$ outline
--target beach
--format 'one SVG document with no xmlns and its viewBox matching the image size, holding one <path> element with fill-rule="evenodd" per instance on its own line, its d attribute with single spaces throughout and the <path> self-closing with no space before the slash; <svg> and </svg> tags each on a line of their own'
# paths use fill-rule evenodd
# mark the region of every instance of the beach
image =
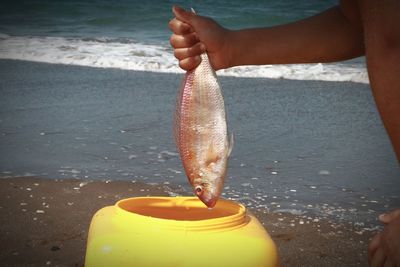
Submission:
<svg viewBox="0 0 400 267">
<path fill-rule="evenodd" d="M 124 198 L 142 196 L 168 196 L 161 186 L 153 186 L 138 182 L 134 183 L 126 181 L 112 181 L 108 182 L 96 181 L 91 182 L 74 179 L 65 179 L 59 180 L 21 177 L 0 179 L 0 194 L 1 216 L 0 230 L 1 234 L 0 257 L 1 266 L 83 266 L 87 235 L 91 218 L 98 209 L 106 206 L 113 205 L 119 200 Z M 260 211 L 250 209 L 262 223 L 277 245 L 279 252 L 282 266 L 367 266 L 366 250 L 368 241 L 372 232 L 362 230 L 363 227 L 350 228 L 327 220 L 313 220 L 303 216 L 281 213 L 264 213 Z"/>
<path fill-rule="evenodd" d="M 167 23 L 173 18 L 169 1 L 80 1 L 4 1 L 0 4 L 0 266 L 83 266 L 89 225 L 96 211 L 125 198 L 143 196 L 193 196 L 173 138 L 173 119 L 177 95 L 184 73 L 179 66 L 169 41 L 171 34 Z M 256 66 L 239 66 L 217 71 L 224 99 L 229 134 L 234 136 L 234 145 L 229 160 L 221 198 L 240 203 L 261 222 L 277 245 L 282 266 L 367 266 L 367 249 L 370 238 L 384 228 L 377 218 L 381 214 L 400 207 L 400 168 L 387 133 L 377 110 L 368 77 L 365 56 L 339 62 L 304 64 L 280 64 Z M 227 29 L 271 27 L 294 22 L 317 14 L 337 5 L 337 1 L 231 1 L 203 2 L 178 1 L 174 3 L 188 9 L 192 8 L 200 15 L 208 16 Z"/>
<path fill-rule="evenodd" d="M 0 142 L 1 152 L 0 156 L 1 262 L 4 266 L 82 266 L 89 223 L 96 210 L 127 197 L 153 195 L 192 195 L 173 141 L 172 130 L 176 94 L 183 74 L 149 72 L 40 63 L 12 60 L 0 60 Z M 363 266 L 367 265 L 366 250 L 369 238 L 382 227 L 376 220 L 380 213 L 399 207 L 400 169 L 376 109 L 368 84 L 348 82 L 302 81 L 279 79 L 220 77 L 228 118 L 228 127 L 236 138 L 222 197 L 241 203 L 261 221 L 278 246 L 283 266 Z"/>
</svg>

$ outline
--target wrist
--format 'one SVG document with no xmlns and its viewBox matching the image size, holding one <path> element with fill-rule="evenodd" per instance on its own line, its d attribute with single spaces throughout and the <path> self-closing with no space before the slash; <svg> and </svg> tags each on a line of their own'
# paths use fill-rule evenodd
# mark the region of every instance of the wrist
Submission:
<svg viewBox="0 0 400 267">
<path fill-rule="evenodd" d="M 254 41 L 256 40 L 249 39 L 246 29 L 243 30 L 230 30 L 227 35 L 226 41 L 227 45 L 227 61 L 228 67 L 240 66 L 245 65 L 252 65 L 256 64 L 253 57 L 254 57 L 255 44 Z"/>
<path fill-rule="evenodd" d="M 238 39 L 237 37 L 238 31 L 234 30 L 226 30 L 225 47 L 225 61 L 226 67 L 224 68 L 228 68 L 240 65 L 237 61 L 237 60 L 240 55 L 237 48 L 238 44 Z"/>
</svg>

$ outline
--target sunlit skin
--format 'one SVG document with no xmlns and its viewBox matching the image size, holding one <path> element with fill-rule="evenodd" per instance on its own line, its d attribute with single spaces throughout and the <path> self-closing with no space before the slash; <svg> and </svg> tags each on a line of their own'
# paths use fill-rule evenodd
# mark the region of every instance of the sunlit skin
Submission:
<svg viewBox="0 0 400 267">
<path fill-rule="evenodd" d="M 400 1 L 394 0 L 342 0 L 338 5 L 312 17 L 285 25 L 265 28 L 234 30 L 230 30 L 223 27 L 210 18 L 203 17 L 184 10 L 178 7 L 173 8 L 175 18 L 170 21 L 169 26 L 173 33 L 170 40 L 175 56 L 179 61 L 180 67 L 185 70 L 192 70 L 201 63 L 200 54 L 207 50 L 212 67 L 217 70 L 242 65 L 281 64 L 331 62 L 349 59 L 363 55 L 366 56 L 369 77 L 373 95 L 384 125 L 388 133 L 398 160 L 400 160 L 400 26 Z M 369 251 L 369 261 L 371 266 L 400 266 L 400 219 L 383 220 L 385 227 L 383 231 L 372 239 Z M 400 213 L 398 209 L 395 214 Z"/>
</svg>

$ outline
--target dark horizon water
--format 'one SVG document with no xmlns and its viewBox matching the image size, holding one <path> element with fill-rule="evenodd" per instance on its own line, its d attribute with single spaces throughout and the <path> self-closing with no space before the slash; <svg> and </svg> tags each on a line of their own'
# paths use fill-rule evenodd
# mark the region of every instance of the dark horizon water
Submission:
<svg viewBox="0 0 400 267">
<path fill-rule="evenodd" d="M 271 0 L 267 1 L 185 1 L 136 1 L 122 0 L 116 1 L 94 0 L 80 1 L 74 0 L 70 1 L 62 0 L 19 0 L 15 1 L 5 0 L 0 2 L 0 33 L 9 35 L 28 36 L 79 37 L 96 38 L 104 37 L 113 38 L 128 38 L 145 43 L 152 44 L 167 43 L 170 34 L 167 23 L 172 17 L 171 7 L 175 4 L 188 8 L 192 7 L 199 13 L 213 18 L 224 26 L 233 29 L 252 27 L 263 27 L 286 23 L 311 16 L 336 4 L 337 1 L 328 0 L 298 1 L 294 0 L 288 1 Z"/>
<path fill-rule="evenodd" d="M 399 207 L 400 169 L 389 140 L 375 107 L 369 85 L 345 82 L 299 81 L 288 80 L 221 77 L 228 118 L 228 127 L 235 137 L 235 144 L 230 161 L 223 197 L 240 201 L 250 208 L 259 208 L 271 211 L 310 212 L 340 220 L 375 224 L 377 215 L 382 212 Z M 54 178 L 78 178 L 86 180 L 110 180 L 119 179 L 161 184 L 167 191 L 174 192 L 168 187 L 181 186 L 191 194 L 172 136 L 172 120 L 176 95 L 182 75 L 45 64 L 20 61 L 0 60 L 0 149 L 0 177 L 31 176 Z"/>
<path fill-rule="evenodd" d="M 0 59 L 14 59 L 41 62 L 107 68 L 114 68 L 174 73 L 183 72 L 179 67 L 169 44 L 170 32 L 167 24 L 173 16 L 171 10 L 173 3 L 187 8 L 192 7 L 200 14 L 211 17 L 224 26 L 231 29 L 271 26 L 291 22 L 314 15 L 338 3 L 334 1 L 279 1 L 275 0 L 263 1 L 156 1 L 130 1 L 126 0 L 114 1 L 95 0 L 85 1 L 40 0 L 12 1 L 6 0 L 0 2 Z M 348 61 L 326 64 L 270 65 L 253 67 L 247 66 L 218 71 L 220 75 L 244 77 L 284 78 L 288 79 L 311 80 L 350 81 L 368 83 L 368 79 L 364 56 Z"/>
</svg>

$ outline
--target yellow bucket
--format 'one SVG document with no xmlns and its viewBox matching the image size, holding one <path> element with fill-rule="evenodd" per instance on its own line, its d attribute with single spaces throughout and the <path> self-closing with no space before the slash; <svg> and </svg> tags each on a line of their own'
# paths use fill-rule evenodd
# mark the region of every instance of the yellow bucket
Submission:
<svg viewBox="0 0 400 267">
<path fill-rule="evenodd" d="M 279 261 L 276 246 L 268 234 L 255 217 L 247 213 L 244 206 L 235 202 L 220 199 L 214 209 L 207 209 L 201 201 L 194 197 L 140 197 L 121 200 L 114 205 L 102 208 L 93 217 L 89 231 L 85 262 L 85 267 L 117 266 L 122 267 L 127 266 L 150 267 L 166 266 L 181 267 L 198 267 L 202 266 L 213 267 L 238 267 L 279 266 Z"/>
</svg>

